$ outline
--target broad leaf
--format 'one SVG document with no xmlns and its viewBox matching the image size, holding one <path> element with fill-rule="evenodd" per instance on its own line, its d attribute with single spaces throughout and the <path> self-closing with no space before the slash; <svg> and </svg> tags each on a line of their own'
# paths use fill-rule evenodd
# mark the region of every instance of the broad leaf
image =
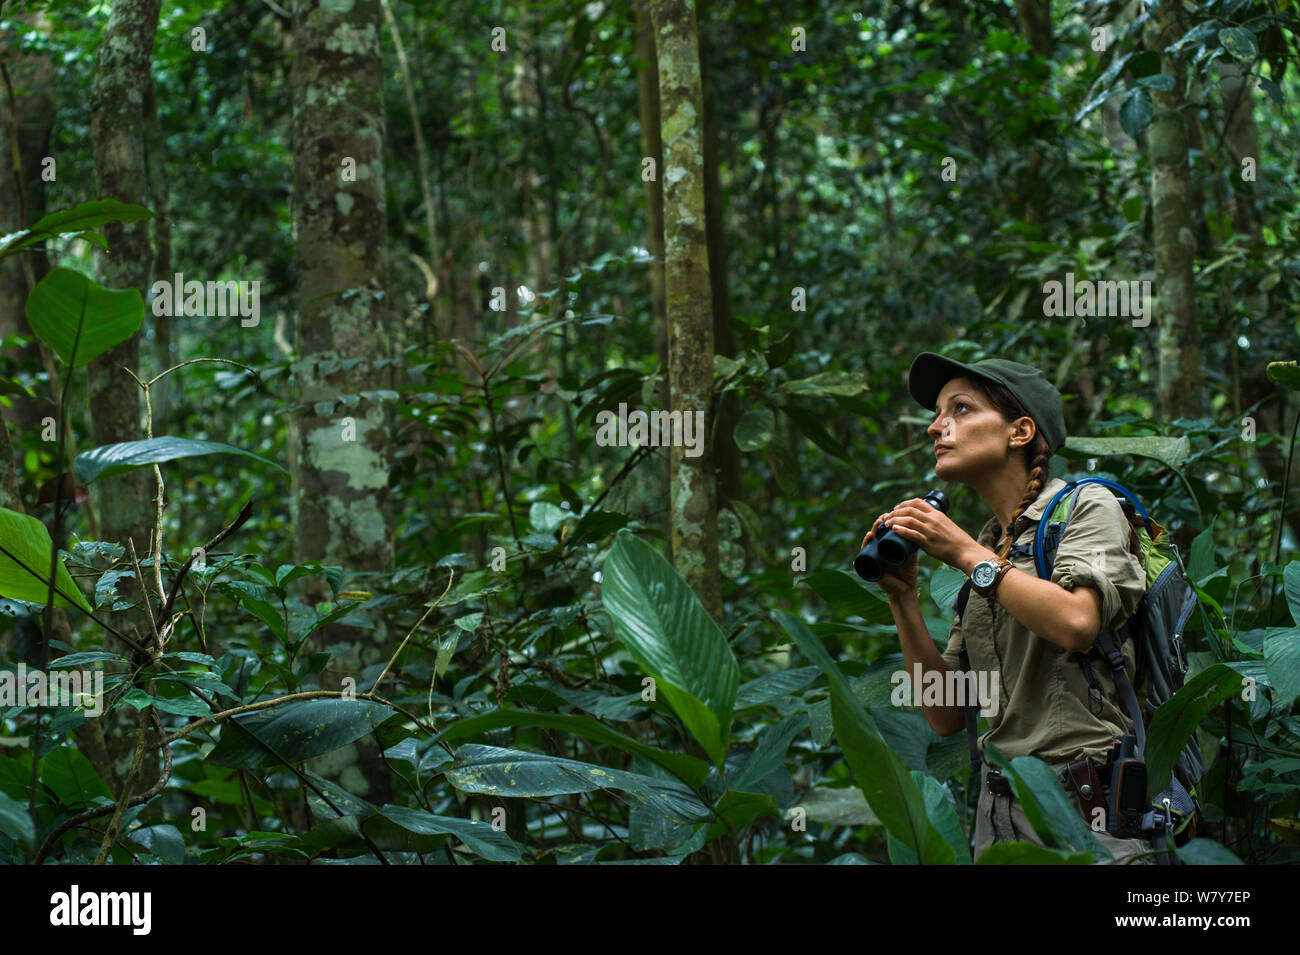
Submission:
<svg viewBox="0 0 1300 955">
<path fill-rule="evenodd" d="M 533 726 L 561 730 L 589 739 L 607 744 L 628 753 L 639 756 L 662 767 L 689 785 L 697 788 L 703 786 L 709 772 L 709 764 L 692 756 L 665 751 L 641 742 L 609 728 L 592 718 L 579 715 L 500 709 L 456 721 L 444 729 L 435 737 L 435 741 L 452 741 L 480 736 L 493 728 Z"/>
<path fill-rule="evenodd" d="M 0 240 L 0 258 L 51 238 L 85 232 L 85 230 L 97 228 L 111 221 L 130 222 L 157 217 L 155 213 L 139 205 L 123 203 L 115 199 L 99 199 L 81 203 L 71 209 L 57 211 L 46 215 L 33 224 L 31 228 Z M 93 242 L 103 237 L 92 238 L 93 232 L 82 236 Z"/>
<path fill-rule="evenodd" d="M 770 442 L 775 424 L 775 417 L 772 411 L 766 408 L 756 408 L 745 412 L 736 424 L 733 432 L 737 447 L 744 452 L 756 451 L 764 447 Z"/>
<path fill-rule="evenodd" d="M 1013 786 L 1022 809 L 1034 830 L 1048 847 L 1064 851 L 1091 852 L 1094 860 L 1113 858 L 1109 851 L 1096 839 L 1092 831 L 1071 802 L 1060 780 L 1046 763 L 1034 757 L 1019 756 L 1008 763 L 995 746 L 988 745 L 989 762 L 1003 770 Z"/>
<path fill-rule="evenodd" d="M 111 290 L 92 281 L 80 272 L 65 268 L 57 268 L 50 271 L 36 286 L 27 298 L 25 312 L 34 332 L 70 367 L 81 367 L 131 337 L 140 327 L 144 311 L 143 299 L 137 289 Z"/>
<path fill-rule="evenodd" d="M 380 811 L 382 815 L 408 831 L 423 834 L 450 834 L 460 840 L 468 850 L 489 861 L 514 862 L 522 861 L 520 847 L 503 831 L 498 830 L 490 823 L 454 817 L 439 816 L 423 811 L 396 805 L 386 805 Z"/>
<path fill-rule="evenodd" d="M 856 699 L 850 686 L 818 639 L 799 618 L 778 610 L 779 619 L 806 657 L 826 673 L 831 689 L 831 709 L 833 726 L 846 760 L 870 807 L 891 835 L 924 864 L 954 864 L 957 853 L 926 815 L 923 795 L 907 768 L 881 737 L 870 715 Z"/>
<path fill-rule="evenodd" d="M 1070 853 L 1066 851 L 1053 849 L 1027 842 L 998 842 L 988 847 L 976 861 L 975 865 L 1057 865 L 1062 864 L 1089 865 L 1093 861 L 1088 853 Z"/>
<path fill-rule="evenodd" d="M 1289 710 L 1291 705 L 1300 694 L 1300 627 L 1286 628 L 1269 628 L 1262 646 L 1267 674 L 1276 692 L 1284 710 Z"/>
<path fill-rule="evenodd" d="M 48 580 L 53 544 L 46 526 L 37 518 L 0 507 L 0 547 L 9 553 L 0 553 L 0 596 L 44 606 L 48 593 Z M 61 560 L 57 564 L 55 605 L 66 609 L 75 607 L 89 613 L 92 609 Z M 58 594 L 66 594 L 68 599 Z"/>
<path fill-rule="evenodd" d="M 446 778 L 460 791 L 503 796 L 540 797 L 610 789 L 622 790 L 640 803 L 656 810 L 675 823 L 696 822 L 710 818 L 710 811 L 689 788 L 681 783 L 542 754 L 475 744 L 464 744 L 457 751 L 456 761 L 445 769 Z"/>
<path fill-rule="evenodd" d="M 1237 670 L 1226 664 L 1213 664 L 1189 679 L 1173 696 L 1158 707 L 1148 726 L 1143 755 L 1146 763 L 1148 776 L 1148 796 L 1152 797 L 1168 786 L 1177 758 L 1196 728 L 1212 709 L 1230 697 L 1243 691 L 1244 678 Z"/>
<path fill-rule="evenodd" d="M 879 589 L 873 590 L 854 573 L 835 569 L 821 569 L 810 574 L 805 581 L 822 599 L 845 615 L 857 615 L 872 623 L 891 624 L 894 618 L 886 600 L 881 598 Z"/>
<path fill-rule="evenodd" d="M 1069 436 L 1066 442 L 1066 450 L 1091 456 L 1135 455 L 1159 460 L 1175 469 L 1180 468 L 1190 455 L 1190 443 L 1188 437 L 1140 436 L 1109 438 L 1099 437 Z"/>
<path fill-rule="evenodd" d="M 686 583 L 657 551 L 628 531 L 620 531 L 603 565 L 602 599 L 618 635 L 632 657 L 655 679 L 657 687 L 715 764 L 722 765 L 729 736 L 732 711 L 739 682 L 739 667 L 722 631 Z"/>
<path fill-rule="evenodd" d="M 233 454 L 248 457 L 269 465 L 286 474 L 286 470 L 278 464 L 252 452 L 218 442 L 165 436 L 151 439 L 126 442 L 98 447 L 79 454 L 74 462 L 78 475 L 86 485 L 97 479 L 122 473 L 144 466 L 184 458 L 216 453 Z"/>
<path fill-rule="evenodd" d="M 790 745 L 796 736 L 807 727 L 807 715 L 796 714 L 768 726 L 760 736 L 757 744 L 740 770 L 728 782 L 728 789 L 747 791 L 759 783 L 783 764 Z"/>
<path fill-rule="evenodd" d="M 217 745 L 206 758 L 206 762 L 236 768 L 255 768 L 279 765 L 279 761 L 259 740 L 271 747 L 278 756 L 291 763 L 307 759 L 333 751 L 364 736 L 395 713 L 390 707 L 370 700 L 331 698 L 325 699 L 292 701 L 267 710 L 237 718 L 240 726 L 256 735 L 256 741 L 236 726 L 224 725 Z"/>
<path fill-rule="evenodd" d="M 31 818 L 28 814 L 26 806 L 13 799 L 0 790 L 0 832 L 24 845 L 31 845 L 34 839 L 34 826 Z"/>
<path fill-rule="evenodd" d="M 972 861 L 965 836 L 955 808 L 944 787 L 936 780 L 927 774 L 913 770 L 911 774 L 923 795 L 926 814 L 942 834 L 946 842 L 954 848 L 956 865 L 971 865 Z M 903 865 L 915 865 L 918 861 L 914 853 L 889 834 L 888 839 L 888 850 L 891 862 Z"/>
<path fill-rule="evenodd" d="M 1175 849 L 1177 856 L 1185 865 L 1243 865 L 1242 861 L 1226 847 L 1208 838 L 1194 838 L 1181 847 Z"/>
</svg>

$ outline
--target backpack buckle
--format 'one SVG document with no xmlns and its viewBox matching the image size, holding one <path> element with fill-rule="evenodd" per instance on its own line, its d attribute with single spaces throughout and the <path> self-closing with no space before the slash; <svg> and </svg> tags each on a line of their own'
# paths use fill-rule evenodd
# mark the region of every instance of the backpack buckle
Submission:
<svg viewBox="0 0 1300 955">
<path fill-rule="evenodd" d="M 995 796 L 1011 796 L 1011 788 L 1009 780 L 997 769 L 990 769 L 986 775 L 986 781 L 987 787 L 990 793 Z"/>
</svg>

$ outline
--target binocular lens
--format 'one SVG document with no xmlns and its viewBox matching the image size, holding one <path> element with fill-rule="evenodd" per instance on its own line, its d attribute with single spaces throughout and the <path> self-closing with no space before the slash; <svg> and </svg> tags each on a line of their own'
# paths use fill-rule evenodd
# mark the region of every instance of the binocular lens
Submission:
<svg viewBox="0 0 1300 955">
<path fill-rule="evenodd" d="M 917 550 L 917 544 L 900 537 L 892 528 L 881 536 L 877 536 L 863 548 L 854 560 L 854 568 L 860 577 L 869 582 L 881 580 L 888 566 L 902 566 Z M 950 502 L 944 493 L 936 490 L 925 495 L 923 499 L 932 506 L 946 514 Z"/>
</svg>

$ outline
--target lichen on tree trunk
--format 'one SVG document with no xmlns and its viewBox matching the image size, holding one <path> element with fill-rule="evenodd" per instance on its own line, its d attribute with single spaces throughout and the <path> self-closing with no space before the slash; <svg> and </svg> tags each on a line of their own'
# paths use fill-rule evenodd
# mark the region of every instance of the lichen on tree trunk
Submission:
<svg viewBox="0 0 1300 955">
<path fill-rule="evenodd" d="M 721 617 L 715 480 L 710 439 L 714 349 L 711 291 L 706 237 L 702 129 L 702 93 L 694 7 L 685 0 L 651 3 L 658 58 L 663 164 L 662 173 L 664 213 L 666 304 L 669 326 L 669 381 L 673 413 L 685 417 L 702 413 L 704 425 L 700 456 L 686 456 L 688 448 L 674 445 L 670 449 L 670 522 L 674 565 L 715 619 Z"/>
<path fill-rule="evenodd" d="M 382 10 L 379 0 L 298 0 L 294 5 L 292 88 L 294 172 L 293 214 L 297 279 L 296 323 L 297 541 L 299 560 L 342 566 L 345 574 L 392 571 L 394 556 L 389 480 L 391 443 L 390 415 L 385 403 L 355 396 L 389 386 L 392 375 L 381 362 L 397 354 L 386 306 L 383 67 L 381 57 Z M 350 677 L 359 692 L 370 688 L 363 670 L 391 654 L 392 631 L 381 613 L 372 630 L 332 623 L 313 636 L 313 644 L 346 647 L 319 678 L 323 689 L 341 689 Z M 337 773 L 351 791 L 383 799 L 386 776 L 376 752 L 355 743 L 314 764 L 320 773 Z M 303 596 L 310 602 L 331 599 L 323 575 L 303 579 Z"/>
</svg>

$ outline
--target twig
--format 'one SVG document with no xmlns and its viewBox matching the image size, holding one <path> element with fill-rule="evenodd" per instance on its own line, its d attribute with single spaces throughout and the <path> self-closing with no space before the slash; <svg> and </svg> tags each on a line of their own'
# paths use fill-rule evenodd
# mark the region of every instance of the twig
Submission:
<svg viewBox="0 0 1300 955">
<path fill-rule="evenodd" d="M 441 596 L 427 608 L 425 613 L 416 622 L 402 641 L 382 671 L 371 686 L 369 693 L 373 694 L 389 671 L 397 657 L 423 621 L 441 602 L 447 595 L 454 579 L 454 569 L 449 568 L 449 578 L 447 586 Z"/>
</svg>

